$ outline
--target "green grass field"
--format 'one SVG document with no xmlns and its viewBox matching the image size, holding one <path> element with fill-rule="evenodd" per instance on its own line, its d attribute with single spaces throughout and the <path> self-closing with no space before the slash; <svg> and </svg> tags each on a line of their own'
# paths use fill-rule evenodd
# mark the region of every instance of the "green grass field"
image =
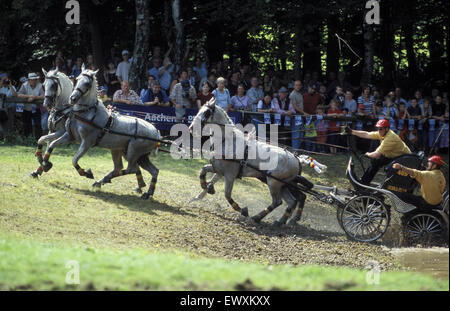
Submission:
<svg viewBox="0 0 450 311">
<path fill-rule="evenodd" d="M 31 179 L 28 174 L 37 167 L 33 147 L 0 145 L 0 289 L 35 289 L 39 290 L 54 289 L 99 290 L 110 289 L 133 290 L 224 290 L 247 289 L 322 290 L 448 290 L 448 282 L 416 273 L 402 271 L 391 255 L 378 245 L 350 242 L 341 234 L 315 229 L 310 226 L 308 216 L 295 228 L 272 229 L 267 223 L 256 225 L 233 212 L 223 197 L 223 183 L 217 183 L 217 194 L 195 204 L 187 204 L 188 200 L 200 191 L 198 173 L 204 161 L 175 161 L 165 154 L 158 155 L 153 162 L 161 169 L 154 198 L 144 202 L 132 190 L 137 186 L 134 176 L 118 178 L 100 190 L 91 188 L 92 181 L 78 176 L 71 164 L 71 158 L 78 146 L 56 149 L 52 157 L 53 169 L 38 180 Z M 265 185 L 253 180 L 243 180 L 236 183 L 232 196 L 240 203 L 254 205 L 255 210 L 270 199 Z M 91 168 L 97 180 L 111 169 L 112 163 L 108 151 L 93 149 L 79 162 L 82 167 Z M 318 159 L 329 165 L 330 170 L 323 184 L 347 185 L 342 171 L 347 159 L 344 155 L 331 158 L 325 157 Z M 371 260 L 379 261 L 381 266 L 380 284 L 367 285 L 365 265 Z M 68 270 L 66 263 L 70 260 L 78 260 L 80 272 L 80 285 L 66 285 L 65 280 Z M 306 168 L 305 175 L 316 181 L 321 178 Z M 308 199 L 307 208 L 314 209 L 314 203 Z M 316 205 L 324 213 L 328 207 Z M 144 173 L 147 185 L 150 177 Z"/>
</svg>

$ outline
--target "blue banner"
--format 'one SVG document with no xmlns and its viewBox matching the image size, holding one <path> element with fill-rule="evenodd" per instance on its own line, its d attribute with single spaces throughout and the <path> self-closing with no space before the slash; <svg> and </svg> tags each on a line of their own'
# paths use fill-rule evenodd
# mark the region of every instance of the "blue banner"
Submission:
<svg viewBox="0 0 450 311">
<path fill-rule="evenodd" d="M 281 126 L 281 115 L 279 114 L 275 114 L 274 117 L 274 124 L 275 124 L 279 126 Z"/>
<path fill-rule="evenodd" d="M 295 125 L 298 126 L 302 125 L 302 117 L 300 115 L 296 115 L 295 118 Z"/>
<path fill-rule="evenodd" d="M 130 105 L 118 103 L 113 103 L 119 113 L 126 115 L 140 118 L 145 120 L 154 124 L 157 129 L 162 130 L 169 130 L 174 124 L 181 123 L 190 124 L 195 116 L 198 112 L 198 109 L 186 109 L 186 113 L 184 119 L 178 121 L 175 114 L 175 108 L 169 107 L 148 106 L 134 105 Z M 228 114 L 231 120 L 236 124 L 241 123 L 242 121 L 242 116 L 240 112 L 230 111 Z"/>
</svg>

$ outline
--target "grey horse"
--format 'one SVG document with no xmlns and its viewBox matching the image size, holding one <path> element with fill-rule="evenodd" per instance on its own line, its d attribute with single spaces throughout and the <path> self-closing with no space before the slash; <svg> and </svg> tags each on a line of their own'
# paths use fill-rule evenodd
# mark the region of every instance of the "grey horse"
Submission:
<svg viewBox="0 0 450 311">
<path fill-rule="evenodd" d="M 100 180 L 94 183 L 93 187 L 100 187 L 106 183 L 110 183 L 113 178 L 129 174 L 140 173 L 139 166 L 147 171 L 153 176 L 148 191 L 142 195 L 142 199 L 148 199 L 154 192 L 159 171 L 149 160 L 149 154 L 157 149 L 159 140 L 161 139 L 159 131 L 150 123 L 138 118 L 120 115 L 107 109 L 97 97 L 97 81 L 95 76 L 98 71 L 87 70 L 83 64 L 82 72 L 77 78 L 77 83 L 70 97 L 70 103 L 73 107 L 72 116 L 66 121 L 66 131 L 63 136 L 52 142 L 49 147 L 50 153 L 56 146 L 74 141 L 81 144 L 71 163 L 79 174 L 88 178 L 94 179 L 92 171 L 82 169 L 78 164 L 79 159 L 92 147 L 96 146 L 110 150 L 114 164 L 114 169 Z M 128 168 L 123 171 L 122 155 L 128 162 Z M 43 166 L 48 161 L 48 157 L 44 157 Z"/>
<path fill-rule="evenodd" d="M 45 156 L 49 155 L 49 147 L 50 143 L 62 136 L 65 132 L 65 123 L 72 108 L 69 104 L 69 97 L 73 90 L 73 85 L 70 79 L 63 73 L 57 69 L 47 72 L 43 69 L 42 69 L 45 78 L 44 85 L 45 92 L 44 107 L 50 112 L 48 118 L 49 134 L 39 138 L 37 148 L 35 154 L 40 165 L 35 171 L 31 173 L 31 176 L 35 178 L 50 170 L 52 166 L 51 162 L 46 161 L 45 165 L 43 165 L 44 160 L 42 156 L 42 149 L 44 144 L 47 144 Z"/>
<path fill-rule="evenodd" d="M 65 74 L 56 69 L 55 69 L 48 72 L 41 68 L 45 78 L 44 84 L 45 92 L 44 107 L 50 112 L 48 120 L 49 130 L 49 134 L 41 137 L 38 141 L 38 145 L 35 154 L 40 165 L 36 170 L 30 174 L 32 177 L 36 178 L 44 172 L 48 172 L 52 167 L 52 163 L 48 161 L 52 150 L 49 150 L 50 143 L 63 135 L 66 131 L 65 124 L 72 111 L 72 105 L 69 104 L 71 94 L 73 90 L 73 83 Z M 136 192 L 140 193 L 142 188 L 146 186 L 146 185 L 142 178 L 142 174 L 140 170 L 137 170 L 136 175 L 138 186 L 135 190 Z M 44 157 L 42 156 L 42 148 L 44 144 L 47 144 L 47 148 Z M 44 158 L 47 160 L 44 162 Z"/>
<path fill-rule="evenodd" d="M 254 158 L 248 158 L 242 168 L 240 161 L 215 158 L 211 158 L 211 164 L 203 166 L 200 175 L 200 182 L 203 192 L 194 199 L 201 199 L 206 192 L 214 194 L 213 184 L 223 176 L 225 180 L 225 197 L 234 210 L 239 211 L 243 216 L 248 216 L 248 208 L 241 208 L 232 198 L 232 190 L 235 179 L 241 177 L 252 177 L 260 180 L 268 185 L 272 199 L 272 204 L 258 214 L 252 217 L 254 221 L 259 222 L 272 211 L 277 207 L 281 205 L 283 198 L 288 206 L 282 217 L 273 223 L 274 226 L 279 226 L 287 223 L 290 216 L 289 224 L 293 224 L 300 220 L 306 198 L 305 194 L 296 188 L 289 185 L 294 185 L 301 174 L 302 168 L 300 159 L 290 152 L 284 149 L 257 140 L 253 142 L 256 152 Z M 221 107 L 215 105 L 215 99 L 213 99 L 201 108 L 195 117 L 190 127 L 191 133 L 196 127 L 202 129 L 205 124 L 216 124 L 222 127 L 228 126 L 232 128 L 232 134 L 236 137 L 243 137 L 244 133 L 234 125 L 232 121 Z M 272 169 L 264 170 L 254 169 L 260 167 L 261 163 L 265 162 L 261 156 L 263 153 L 266 160 L 268 154 L 276 160 L 276 164 Z M 206 173 L 214 173 L 211 179 L 207 184 L 206 179 Z M 297 212 L 292 215 L 298 203 Z M 248 136 L 244 143 L 249 144 Z M 263 172 L 270 175 L 271 177 L 266 176 Z"/>
</svg>

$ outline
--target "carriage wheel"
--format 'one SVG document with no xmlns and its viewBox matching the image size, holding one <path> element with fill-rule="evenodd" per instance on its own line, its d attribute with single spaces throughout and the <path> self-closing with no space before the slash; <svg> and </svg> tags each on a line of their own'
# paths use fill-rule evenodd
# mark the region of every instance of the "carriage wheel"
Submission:
<svg viewBox="0 0 450 311">
<path fill-rule="evenodd" d="M 346 234 L 350 239 L 362 242 L 371 242 L 380 238 L 387 230 L 390 220 L 390 215 L 389 211 L 380 199 L 372 196 L 357 196 L 349 201 L 344 207 L 341 214 L 342 227 Z"/>
<path fill-rule="evenodd" d="M 434 243 L 443 242 L 445 238 L 447 232 L 447 228 L 439 214 L 433 212 L 427 213 L 420 212 L 407 217 L 404 227 L 404 233 L 405 241 L 409 244 L 418 244 L 418 243 L 427 245 Z"/>
</svg>

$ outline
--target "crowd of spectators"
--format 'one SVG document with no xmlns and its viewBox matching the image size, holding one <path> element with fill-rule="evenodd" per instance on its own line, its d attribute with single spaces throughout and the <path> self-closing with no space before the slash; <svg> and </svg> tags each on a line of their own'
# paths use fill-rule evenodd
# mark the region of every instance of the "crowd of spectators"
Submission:
<svg viewBox="0 0 450 311">
<path fill-rule="evenodd" d="M 335 73 L 330 72 L 326 78 L 317 72 L 304 72 L 301 79 L 295 80 L 292 70 L 282 73 L 270 68 L 264 73 L 247 65 L 226 59 L 217 62 L 209 63 L 204 50 L 196 56 L 193 61 L 186 61 L 186 67 L 175 73 L 175 67 L 170 58 L 171 48 L 163 55 L 160 47 L 154 47 L 147 72 L 147 86 L 141 90 L 132 90 L 128 81 L 132 58 L 127 50 L 121 51 L 121 59 L 117 56 L 114 48 L 111 49 L 100 78 L 99 97 L 104 101 L 111 101 L 132 105 L 174 107 L 177 118 L 183 118 L 186 108 L 199 108 L 214 97 L 217 105 L 227 111 L 244 111 L 248 112 L 245 122 L 260 123 L 267 123 L 264 114 L 275 114 L 283 117 L 282 128 L 291 133 L 285 138 L 294 149 L 304 148 L 311 151 L 336 153 L 345 144 L 339 134 L 342 122 L 324 119 L 325 116 L 365 116 L 368 121 L 353 121 L 352 126 L 357 129 L 371 130 L 377 119 L 384 118 L 391 120 L 392 128 L 405 140 L 414 145 L 416 149 L 426 150 L 432 146 L 442 125 L 444 129 L 437 148 L 448 148 L 448 93 L 435 89 L 423 94 L 419 89 L 412 94 L 404 94 L 401 88 L 397 87 L 393 90 L 382 90 L 373 85 L 355 86 L 348 82 L 344 72 Z M 22 112 L 23 134 L 27 136 L 33 133 L 38 137 L 47 131 L 46 119 L 48 114 L 43 107 L 33 104 L 34 100 L 43 98 L 42 77 L 39 73 L 30 73 L 27 78 L 20 78 L 21 85 L 18 91 L 5 73 L 0 73 L 0 98 L 13 96 L 27 98 L 27 103 L 23 105 L 8 103 L 0 107 L 0 133 L 5 126 L 10 128 L 14 118 L 7 118 L 17 112 Z M 66 60 L 59 50 L 52 66 L 66 73 L 74 81 L 81 72 L 82 64 L 93 70 L 97 69 L 91 54 L 85 58 L 77 57 L 74 64 Z M 295 121 L 300 114 L 302 122 Z M 368 146 L 358 146 L 363 149 Z"/>
</svg>

